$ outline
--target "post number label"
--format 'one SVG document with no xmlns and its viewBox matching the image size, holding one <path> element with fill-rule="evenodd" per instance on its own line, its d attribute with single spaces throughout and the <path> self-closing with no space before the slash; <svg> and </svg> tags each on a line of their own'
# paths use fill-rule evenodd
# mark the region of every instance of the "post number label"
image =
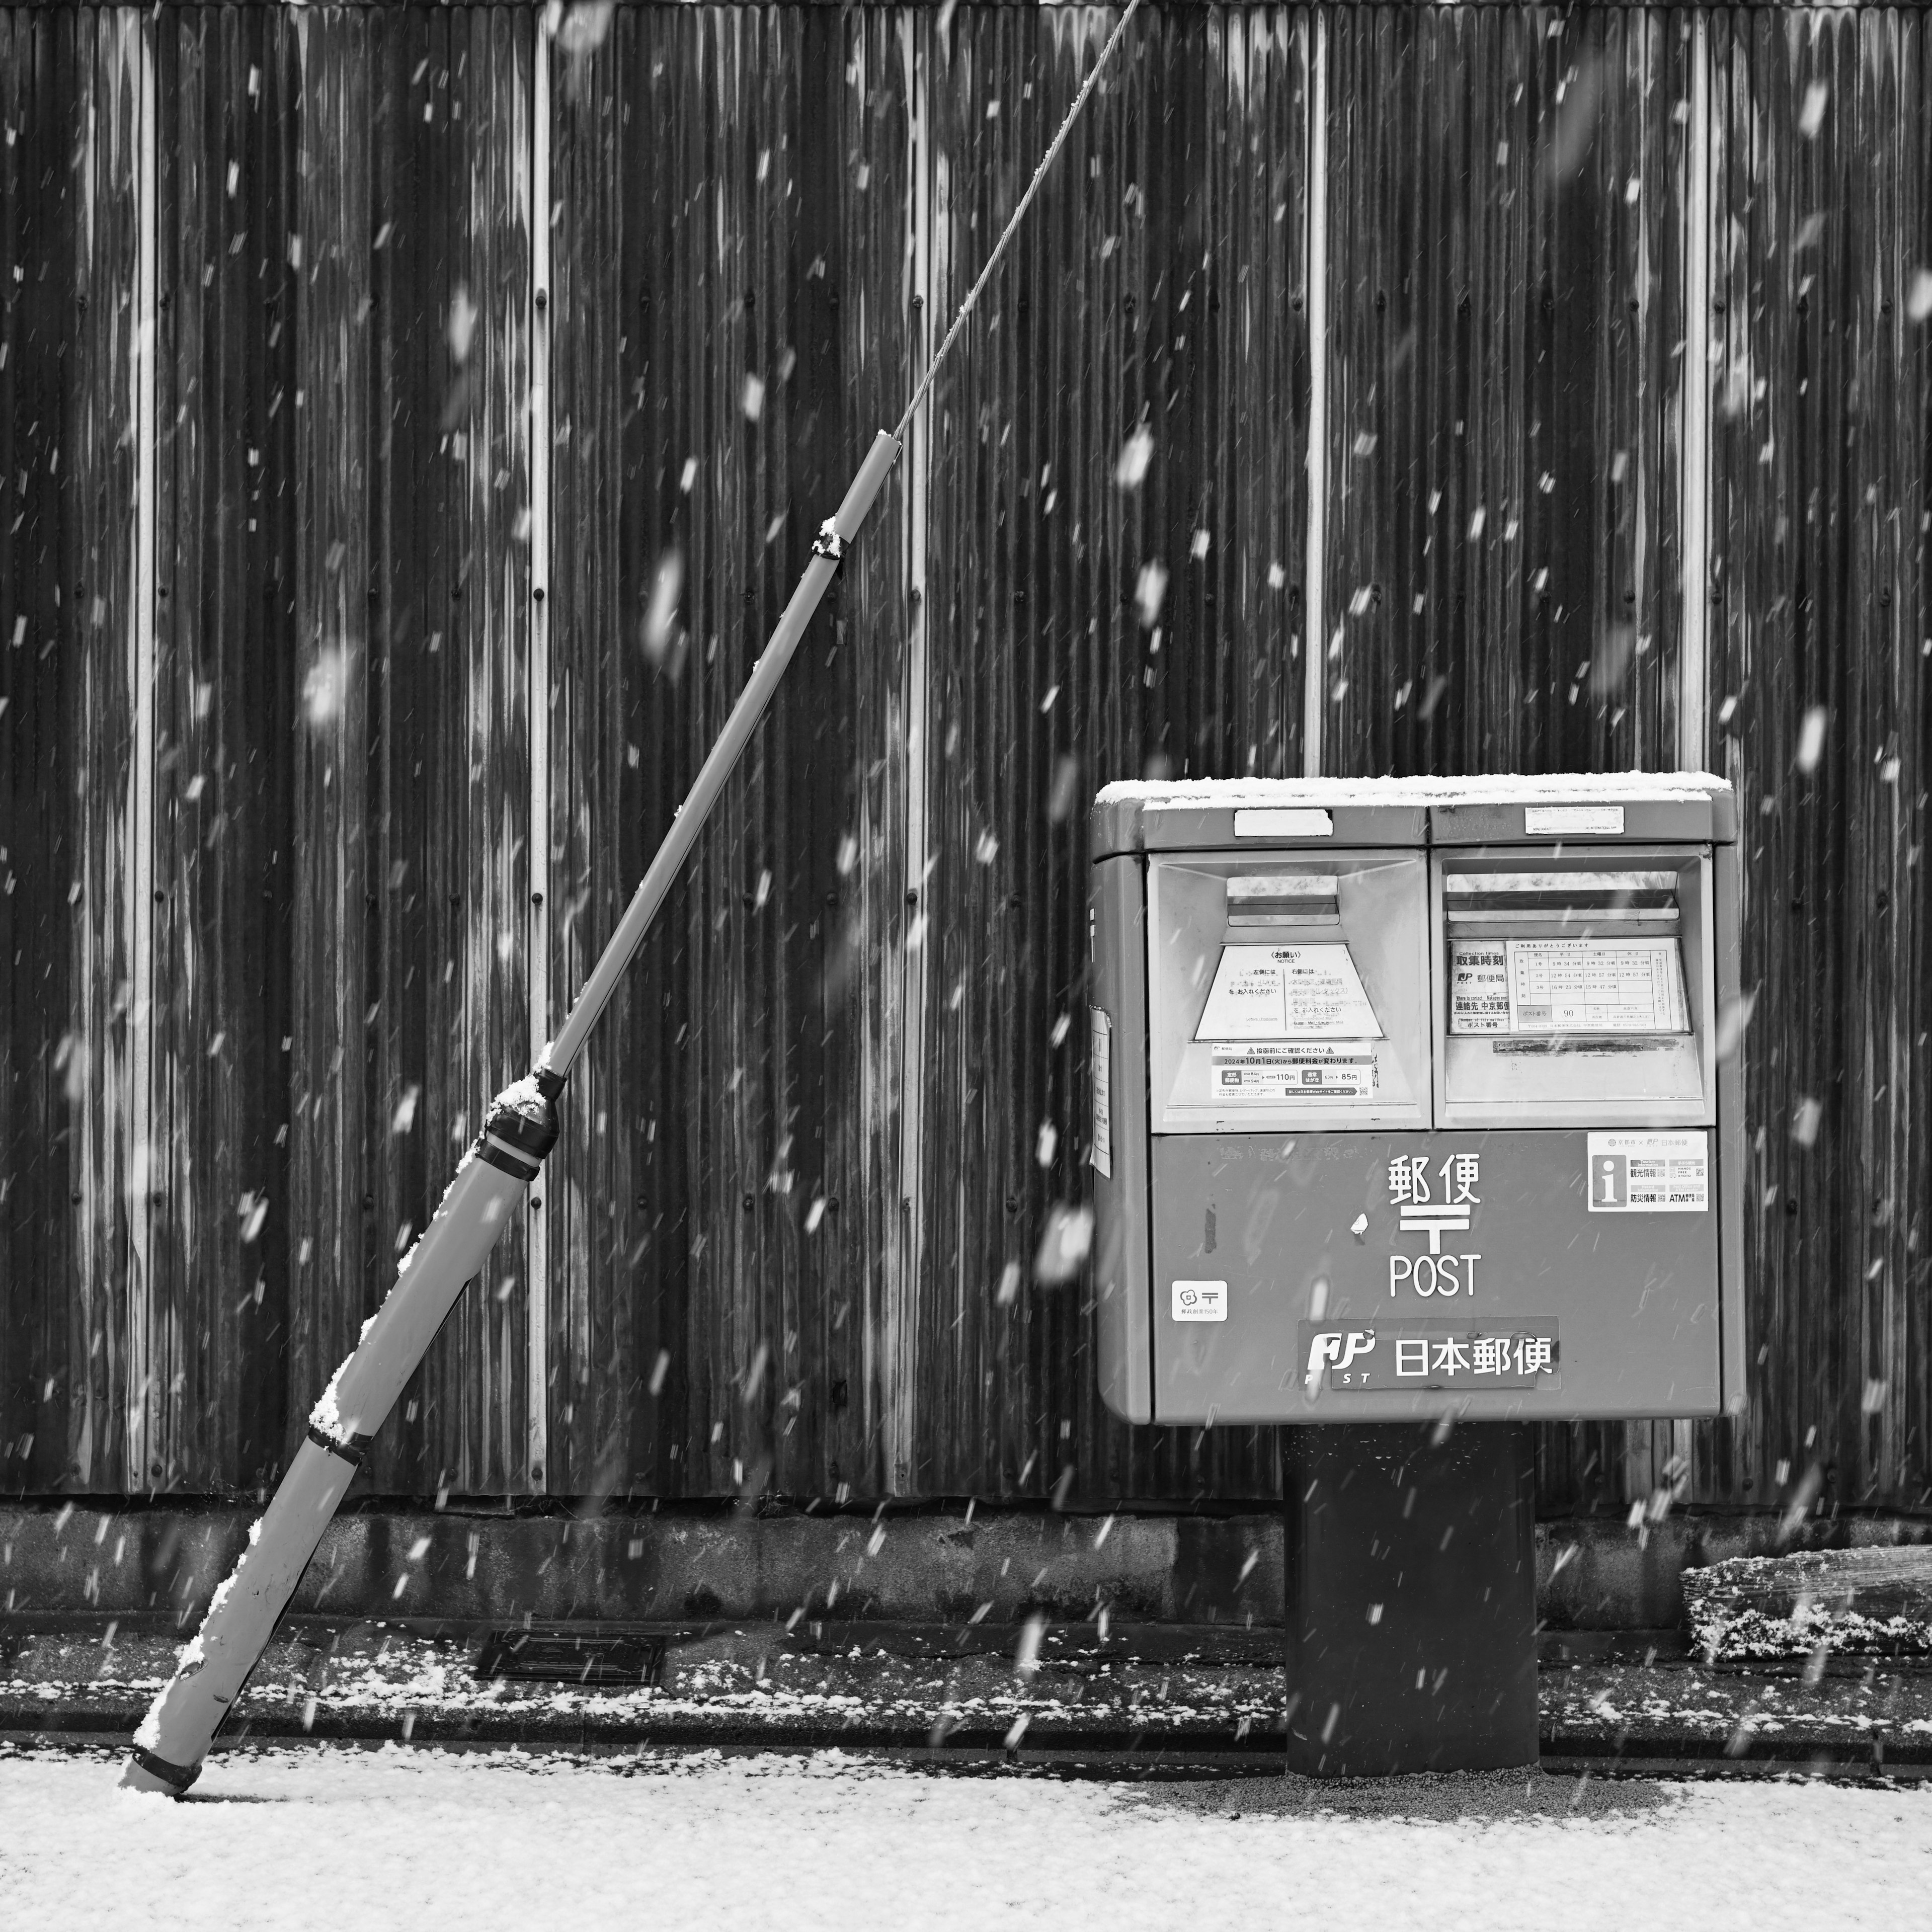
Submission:
<svg viewBox="0 0 1932 1932">
<path fill-rule="evenodd" d="M 1226 1280 L 1176 1280 L 1172 1282 L 1172 1318 L 1177 1322 L 1222 1322 L 1227 1319 L 1228 1285 Z"/>
<path fill-rule="evenodd" d="M 1587 1138 L 1588 1207 L 1592 1213 L 1706 1212 L 1710 1207 L 1708 1138 L 1702 1131 L 1670 1132 L 1611 1132 L 1588 1133 Z"/>
</svg>

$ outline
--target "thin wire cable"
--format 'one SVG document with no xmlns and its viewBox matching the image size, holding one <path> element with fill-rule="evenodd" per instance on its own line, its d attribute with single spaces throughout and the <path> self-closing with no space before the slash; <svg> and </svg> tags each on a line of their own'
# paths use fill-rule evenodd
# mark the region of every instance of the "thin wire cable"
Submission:
<svg viewBox="0 0 1932 1932">
<path fill-rule="evenodd" d="M 1142 2 L 1129 0 L 1129 4 L 1070 106 L 1052 142 L 1046 149 L 975 283 L 962 302 L 947 332 L 893 432 L 894 442 L 902 443 L 910 424 L 1072 128 L 1085 103 Z"/>
</svg>

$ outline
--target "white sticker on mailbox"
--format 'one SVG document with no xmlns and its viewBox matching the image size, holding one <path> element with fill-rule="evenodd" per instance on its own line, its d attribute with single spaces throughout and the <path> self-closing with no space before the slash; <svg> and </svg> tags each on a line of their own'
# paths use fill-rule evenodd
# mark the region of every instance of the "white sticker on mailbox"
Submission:
<svg viewBox="0 0 1932 1932">
<path fill-rule="evenodd" d="M 1346 944 L 1277 946 L 1225 945 L 1195 1038 L 1205 1042 L 1316 1038 L 1376 1039 L 1383 1034 Z"/>
<path fill-rule="evenodd" d="M 1210 1054 L 1211 1096 L 1215 1103 L 1236 1106 L 1273 1106 L 1312 1097 L 1364 1098 L 1376 1093 L 1377 1065 L 1372 1046 L 1309 1042 L 1304 1044 L 1267 1043 L 1216 1048 Z"/>
<path fill-rule="evenodd" d="M 1624 807 L 1616 805 L 1576 805 L 1525 807 L 1525 830 L 1526 836 L 1552 835 L 1622 835 L 1624 828 Z"/>
<path fill-rule="evenodd" d="M 1325 809 L 1310 808 L 1238 808 L 1234 814 L 1234 828 L 1236 837 L 1327 837 L 1333 836 L 1332 815 Z"/>
<path fill-rule="evenodd" d="M 1111 1019 L 1103 1009 L 1090 1007 L 1092 1134 L 1090 1164 L 1102 1176 L 1111 1178 Z"/>
<path fill-rule="evenodd" d="M 1594 1132 L 1587 1136 L 1588 1208 L 1594 1213 L 1706 1212 L 1710 1206 L 1708 1139 L 1704 1132 Z"/>
<path fill-rule="evenodd" d="M 1177 1322 L 1225 1322 L 1227 1318 L 1227 1282 L 1224 1280 L 1175 1280 L 1172 1282 L 1172 1318 Z"/>
</svg>

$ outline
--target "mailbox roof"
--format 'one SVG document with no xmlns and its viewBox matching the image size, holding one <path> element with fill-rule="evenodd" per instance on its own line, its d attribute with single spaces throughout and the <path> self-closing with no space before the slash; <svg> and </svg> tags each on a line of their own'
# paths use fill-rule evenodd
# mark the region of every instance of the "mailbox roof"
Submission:
<svg viewBox="0 0 1932 1932">
<path fill-rule="evenodd" d="M 1560 839 L 1566 844 L 1616 843 L 1618 839 L 1732 842 L 1736 836 L 1734 795 L 1727 782 L 1706 773 L 1617 772 L 1605 773 L 1279 780 L 1249 779 L 1112 783 L 1100 791 L 1091 812 L 1091 854 L 1095 859 L 1135 850 L 1490 843 Z M 1621 832 L 1540 830 L 1533 810 L 1597 805 L 1620 807 Z"/>
</svg>

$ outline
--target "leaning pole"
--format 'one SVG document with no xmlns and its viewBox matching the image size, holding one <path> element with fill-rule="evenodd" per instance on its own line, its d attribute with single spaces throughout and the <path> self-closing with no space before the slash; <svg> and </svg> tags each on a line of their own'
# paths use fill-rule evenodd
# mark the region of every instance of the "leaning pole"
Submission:
<svg viewBox="0 0 1932 1932">
<path fill-rule="evenodd" d="M 467 1282 L 476 1276 L 560 1136 L 556 1105 L 587 1035 L 604 1011 L 780 682 L 848 548 L 857 537 L 902 448 L 909 425 L 1141 1 L 1130 0 L 892 434 L 879 431 L 836 513 L 820 526 L 807 568 L 646 874 L 560 1028 L 529 1073 L 497 1095 L 424 1234 L 401 1260 L 394 1284 L 310 1413 L 306 1436 L 236 1568 L 214 1592 L 201 1628 L 135 1733 L 122 1786 L 179 1796 L 194 1783 L 213 1738 L 264 1651 L 371 1442 Z"/>
</svg>

